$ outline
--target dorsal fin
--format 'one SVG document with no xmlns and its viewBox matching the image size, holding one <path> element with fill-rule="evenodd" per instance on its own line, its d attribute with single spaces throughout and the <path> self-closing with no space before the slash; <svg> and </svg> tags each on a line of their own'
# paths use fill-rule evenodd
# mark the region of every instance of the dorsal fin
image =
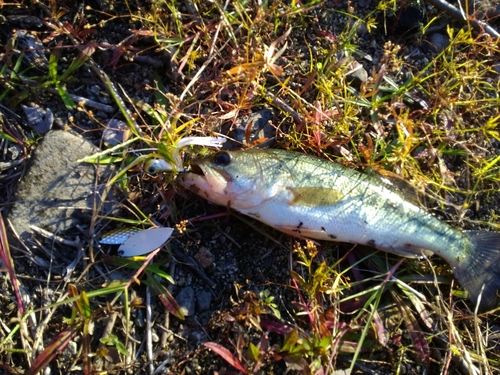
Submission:
<svg viewBox="0 0 500 375">
<path fill-rule="evenodd" d="M 424 200 L 420 191 L 413 185 L 408 181 L 404 179 L 400 176 L 392 172 L 386 170 L 380 169 L 368 169 L 363 172 L 376 178 L 393 191 L 404 199 L 417 206 L 421 207 L 425 207 Z"/>
</svg>

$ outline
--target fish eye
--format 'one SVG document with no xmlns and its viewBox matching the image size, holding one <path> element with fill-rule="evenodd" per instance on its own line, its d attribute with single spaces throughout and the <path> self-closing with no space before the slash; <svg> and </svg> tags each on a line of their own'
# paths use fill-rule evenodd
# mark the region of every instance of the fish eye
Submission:
<svg viewBox="0 0 500 375">
<path fill-rule="evenodd" d="M 226 166 L 230 164 L 231 160 L 231 156 L 229 153 L 225 152 L 217 152 L 219 153 L 215 154 L 214 159 L 215 163 L 221 166 Z"/>
</svg>

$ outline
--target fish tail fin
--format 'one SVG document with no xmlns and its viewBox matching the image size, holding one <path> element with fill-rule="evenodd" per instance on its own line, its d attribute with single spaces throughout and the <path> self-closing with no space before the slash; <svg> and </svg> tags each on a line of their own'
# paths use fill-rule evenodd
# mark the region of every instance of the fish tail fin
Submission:
<svg viewBox="0 0 500 375">
<path fill-rule="evenodd" d="M 479 231 L 467 231 L 463 233 L 469 238 L 471 245 L 470 250 L 465 260 L 456 265 L 454 272 L 455 276 L 460 283 L 467 291 L 472 302 L 477 305 L 479 299 L 480 304 L 479 309 L 483 311 L 491 309 L 497 306 L 498 302 L 498 291 L 500 291 L 500 233 Z"/>
</svg>

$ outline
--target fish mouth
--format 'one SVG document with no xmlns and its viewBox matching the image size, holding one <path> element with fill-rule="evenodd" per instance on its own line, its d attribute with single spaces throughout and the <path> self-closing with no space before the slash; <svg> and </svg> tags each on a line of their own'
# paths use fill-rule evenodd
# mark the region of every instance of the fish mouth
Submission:
<svg viewBox="0 0 500 375">
<path fill-rule="evenodd" d="M 231 176 L 225 171 L 212 168 L 204 164 L 192 163 L 188 172 L 193 175 L 198 176 L 208 181 L 216 181 L 220 182 L 224 181 L 224 184 L 232 180 Z"/>
<path fill-rule="evenodd" d="M 205 174 L 203 170 L 199 165 L 195 164 L 191 164 L 191 168 L 190 168 L 189 172 L 200 176 L 205 176 Z"/>
<path fill-rule="evenodd" d="M 221 171 L 216 170 L 205 164 L 192 163 L 189 169 L 183 173 L 179 174 L 177 180 L 179 185 L 197 194 L 202 196 L 210 201 L 223 205 L 227 205 L 228 200 L 226 188 L 228 187 L 228 180 Z"/>
</svg>

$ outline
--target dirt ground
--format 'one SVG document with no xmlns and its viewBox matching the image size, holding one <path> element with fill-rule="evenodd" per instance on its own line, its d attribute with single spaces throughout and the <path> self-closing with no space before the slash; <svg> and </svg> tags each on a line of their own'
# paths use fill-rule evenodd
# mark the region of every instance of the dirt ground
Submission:
<svg viewBox="0 0 500 375">
<path fill-rule="evenodd" d="M 462 97 L 447 98 L 444 80 L 461 82 L 459 77 L 447 77 L 433 61 L 450 43 L 448 31 L 473 28 L 427 2 L 395 1 L 233 2 L 173 1 L 85 1 L 0 2 L 0 149 L 0 207 L 4 219 L 19 198 L 18 188 L 32 168 L 34 156 L 48 129 L 70 132 L 103 150 L 113 147 L 104 133 L 112 120 L 127 121 L 110 88 L 117 92 L 143 137 L 113 153 L 116 174 L 139 156 L 161 151 L 150 150 L 183 135 L 200 136 L 230 133 L 239 119 L 242 130 L 256 125 L 257 120 L 243 121 L 257 113 L 265 118 L 267 146 L 291 148 L 329 159 L 360 170 L 385 169 L 429 193 L 425 201 L 429 211 L 461 230 L 499 228 L 499 172 L 495 161 L 474 170 L 476 160 L 493 161 L 500 153 L 498 130 L 498 94 L 480 83 Z M 333 243 L 307 244 L 176 187 L 171 174 L 148 175 L 136 164 L 113 187 L 108 211 L 79 210 L 72 228 L 57 234 L 70 244 L 37 234 L 19 239 L 6 224 L 15 271 L 10 273 L 6 256 L 0 274 L 0 374 L 106 374 L 311 374 L 452 374 L 499 373 L 497 339 L 500 333 L 498 313 L 475 316 L 446 263 L 435 256 L 429 260 L 404 260 L 395 276 L 427 298 L 424 303 L 396 283 L 383 282 L 401 258 L 361 246 Z M 137 274 L 142 261 L 130 265 L 117 256 L 117 246 L 97 242 L 111 230 L 131 226 L 143 229 L 145 222 L 175 228 L 174 236 L 144 272 Z M 432 147 L 412 147 L 410 161 L 401 161 L 404 146 L 387 140 L 398 137 L 397 115 L 412 121 Z M 499 88 L 498 48 L 473 58 L 458 46 L 453 61 L 459 65 L 469 58 L 489 71 L 476 79 Z M 336 101 L 337 91 L 353 102 L 384 75 L 389 97 L 378 108 Z M 477 6 L 475 19 L 482 20 L 495 31 L 500 23 L 495 2 Z M 443 103 L 476 100 L 479 92 L 490 100 L 455 113 Z M 422 70 L 421 81 L 436 79 L 433 92 L 405 86 Z M 374 145 L 368 133 L 381 135 L 374 148 L 386 150 L 369 160 L 363 152 Z M 173 124 L 170 137 L 164 134 L 152 109 Z M 52 162 L 55 171 L 65 168 L 64 152 Z M 277 59 L 269 58 L 262 46 L 272 46 L 276 54 L 287 42 Z M 133 130 L 115 133 L 122 143 L 136 135 Z M 435 181 L 421 186 L 412 171 Z M 343 88 L 321 78 L 337 74 Z M 23 106 L 37 108 L 31 120 Z M 75 96 L 73 108 L 61 91 Z M 92 57 L 78 63 L 82 50 Z M 339 106 L 322 108 L 327 99 Z M 12 274 L 20 287 L 18 299 Z M 360 127 L 374 121 L 368 132 Z M 186 164 L 195 152 L 186 152 Z M 491 120 L 491 127 L 477 129 Z M 23 300 L 25 316 L 18 305 Z M 423 24 L 431 28 L 422 34 Z"/>
</svg>

